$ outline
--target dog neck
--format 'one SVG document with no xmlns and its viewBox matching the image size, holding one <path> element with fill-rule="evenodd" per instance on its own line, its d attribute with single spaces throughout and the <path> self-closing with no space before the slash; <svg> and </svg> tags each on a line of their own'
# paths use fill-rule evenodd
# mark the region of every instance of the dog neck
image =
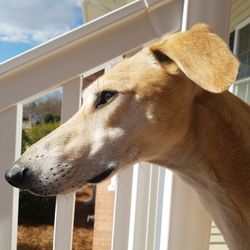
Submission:
<svg viewBox="0 0 250 250">
<path fill-rule="evenodd" d="M 215 222 L 223 234 L 226 241 L 231 250 L 248 250 L 250 243 L 250 199 L 249 194 L 250 190 L 249 173 L 249 168 L 250 156 L 246 153 L 250 147 L 247 137 L 249 133 L 249 120 L 250 114 L 249 107 L 228 92 L 218 95 L 211 94 L 207 92 L 200 95 L 194 100 L 189 129 L 187 134 L 183 140 L 172 151 L 167 153 L 157 163 L 165 166 L 171 169 L 180 176 L 183 180 L 194 188 L 198 194 L 201 201 L 213 218 Z M 242 123 L 247 124 L 245 128 L 242 127 Z M 238 116 L 237 120 L 232 118 Z"/>
</svg>

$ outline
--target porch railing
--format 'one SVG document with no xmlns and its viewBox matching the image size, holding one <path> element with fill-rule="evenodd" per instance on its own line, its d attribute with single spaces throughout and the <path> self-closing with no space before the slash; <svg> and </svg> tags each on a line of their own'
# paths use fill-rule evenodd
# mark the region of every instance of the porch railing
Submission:
<svg viewBox="0 0 250 250">
<path fill-rule="evenodd" d="M 17 241 L 18 195 L 18 190 L 9 186 L 4 179 L 4 173 L 6 169 L 20 154 L 22 119 L 22 104 L 59 86 L 63 86 L 62 118 L 64 122 L 77 111 L 80 105 L 82 77 L 102 69 L 113 59 L 164 34 L 187 28 L 198 22 L 205 22 L 212 26 L 222 37 L 227 38 L 229 24 L 230 0 L 162 0 L 138 0 L 51 41 L 27 52 L 0 65 L 0 157 L 1 161 L 0 174 L 0 249 L 7 250 L 15 250 Z M 112 250 L 159 250 L 172 250 L 189 249 L 195 250 L 208 249 L 210 228 L 210 219 L 201 206 L 195 194 L 176 177 L 168 171 L 155 166 L 144 164 L 143 168 L 134 167 L 118 175 L 117 181 L 113 229 Z M 56 205 L 53 250 L 70 250 L 72 245 L 72 233 L 74 210 L 74 194 L 58 195 Z M 124 192 L 123 186 L 127 187 Z"/>
</svg>

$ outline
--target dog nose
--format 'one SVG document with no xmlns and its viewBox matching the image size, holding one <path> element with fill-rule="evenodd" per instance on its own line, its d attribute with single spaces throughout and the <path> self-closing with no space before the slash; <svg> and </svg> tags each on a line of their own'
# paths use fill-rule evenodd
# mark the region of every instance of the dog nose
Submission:
<svg viewBox="0 0 250 250">
<path fill-rule="evenodd" d="M 28 172 L 28 168 L 24 168 L 16 164 L 6 171 L 5 175 L 5 179 L 13 186 L 18 188 L 22 187 L 23 184 Z"/>
</svg>

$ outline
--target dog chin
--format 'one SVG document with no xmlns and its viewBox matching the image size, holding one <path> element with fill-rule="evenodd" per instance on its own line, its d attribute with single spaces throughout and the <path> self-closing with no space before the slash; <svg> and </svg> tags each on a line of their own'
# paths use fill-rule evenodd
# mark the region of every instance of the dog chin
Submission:
<svg viewBox="0 0 250 250">
<path fill-rule="evenodd" d="M 21 190 L 27 191 L 35 195 L 47 197 L 48 196 L 54 196 L 62 194 L 65 194 L 76 191 L 82 187 L 89 184 L 97 184 L 112 176 L 117 172 L 116 169 L 117 165 L 115 164 L 109 164 L 109 166 L 101 172 L 100 173 L 95 175 L 86 181 L 80 183 L 79 181 L 77 185 L 65 185 L 64 189 L 63 186 L 56 187 L 51 184 L 52 185 L 44 186 L 29 186 L 27 187 L 27 185 Z"/>
<path fill-rule="evenodd" d="M 101 182 L 107 178 L 110 177 L 114 170 L 114 168 L 109 168 L 105 170 L 104 171 L 97 175 L 96 175 L 87 181 L 87 183 L 92 184 L 96 184 Z"/>
</svg>

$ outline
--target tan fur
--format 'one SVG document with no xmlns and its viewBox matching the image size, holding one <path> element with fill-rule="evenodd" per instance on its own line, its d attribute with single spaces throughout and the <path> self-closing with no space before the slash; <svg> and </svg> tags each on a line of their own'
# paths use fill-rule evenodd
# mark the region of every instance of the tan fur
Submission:
<svg viewBox="0 0 250 250">
<path fill-rule="evenodd" d="M 231 250 L 246 250 L 250 249 L 250 130 L 250 107 L 227 91 L 222 92 L 235 81 L 238 68 L 238 62 L 223 41 L 204 24 L 198 24 L 187 32 L 177 33 L 154 44 L 116 66 L 84 91 L 83 106 L 74 117 L 58 129 L 30 148 L 15 164 L 11 169 L 21 166 L 30 169 L 21 186 L 37 194 L 49 195 L 71 191 L 84 184 L 91 178 L 111 167 L 116 171 L 134 164 L 137 160 L 155 163 L 170 168 L 196 190 L 202 202 L 221 230 Z M 103 90 L 117 91 L 118 95 L 106 105 L 100 108 L 95 108 L 96 99 Z M 61 169 L 67 172 L 66 176 L 60 173 Z"/>
<path fill-rule="evenodd" d="M 227 89 L 233 82 L 237 73 L 239 61 L 230 53 L 228 53 L 228 48 L 222 39 L 212 32 L 211 28 L 204 24 L 199 24 L 192 27 L 188 32 L 179 33 L 169 38 L 151 46 L 151 50 L 159 50 L 169 56 L 180 68 L 186 75 L 186 76 L 192 80 L 202 88 L 215 93 L 221 92 Z"/>
</svg>

